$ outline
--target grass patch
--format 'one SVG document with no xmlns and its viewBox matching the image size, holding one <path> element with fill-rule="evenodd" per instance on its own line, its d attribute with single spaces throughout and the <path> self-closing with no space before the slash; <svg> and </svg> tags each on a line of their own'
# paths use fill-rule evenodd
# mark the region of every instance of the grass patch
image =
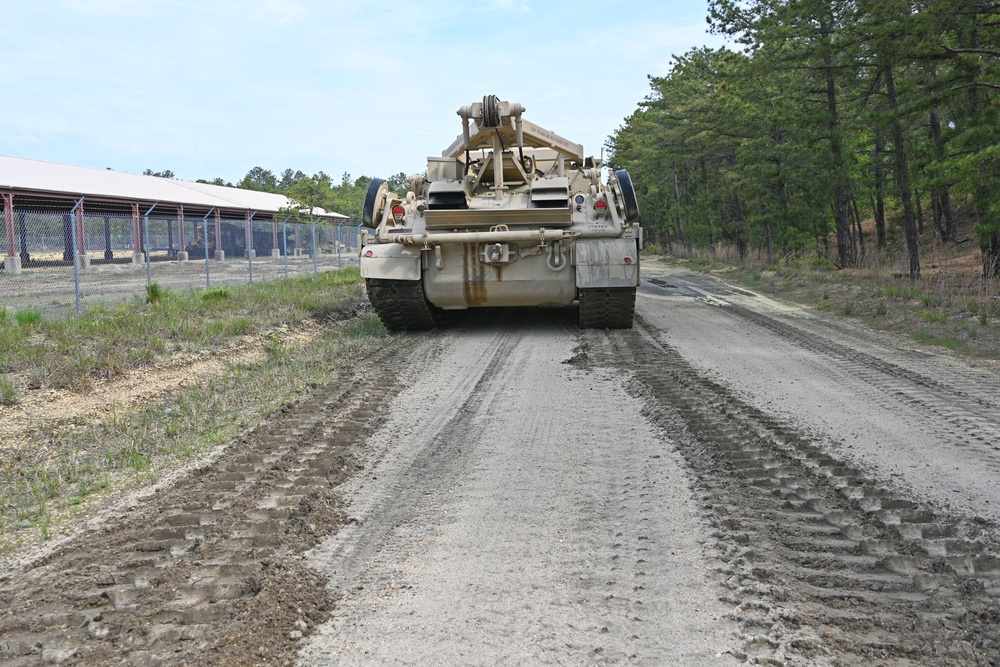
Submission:
<svg viewBox="0 0 1000 667">
<path fill-rule="evenodd" d="M 913 339 L 927 344 L 941 346 L 953 350 L 959 349 L 959 342 L 953 337 L 942 337 L 926 331 L 919 331 L 913 334 Z"/>
<path fill-rule="evenodd" d="M 364 313 L 304 344 L 292 348 L 273 332 L 265 338 L 265 353 L 257 363 L 232 364 L 220 375 L 192 380 L 156 401 L 128 411 L 115 412 L 97 422 L 42 426 L 27 435 L 26 442 L 0 452 L 0 555 L 29 539 L 46 536 L 97 497 L 147 483 L 168 468 L 228 441 L 266 420 L 277 408 L 302 395 L 306 388 L 333 381 L 385 341 L 385 331 L 376 316 Z M 199 341 L 211 336 L 224 337 L 265 322 L 287 325 L 311 315 L 301 304 L 322 303 L 325 310 L 353 307 L 363 290 L 358 278 L 342 281 L 334 290 L 321 273 L 318 281 L 309 278 L 285 291 L 261 283 L 265 296 L 243 293 L 243 288 L 232 289 L 227 297 L 203 298 L 204 293 L 176 294 L 151 304 L 140 304 L 87 314 L 77 326 L 91 336 L 95 331 L 117 335 L 120 346 L 135 331 L 155 330 L 166 337 L 166 329 L 185 319 Z M 67 330 L 47 329 L 46 344 L 73 339 L 75 329 L 66 321 Z M 124 323 L 119 319 L 127 311 L 136 322 Z M 225 315 L 219 312 L 220 304 L 226 304 Z M 217 325 L 236 320 L 239 325 Z"/>
<path fill-rule="evenodd" d="M 98 379 L 113 378 L 164 360 L 173 354 L 196 353 L 221 343 L 228 338 L 248 335 L 314 317 L 315 313 L 344 309 L 353 313 L 353 303 L 363 300 L 360 274 L 356 267 L 283 280 L 178 293 L 171 292 L 155 283 L 148 284 L 146 302 L 92 308 L 80 317 L 42 322 L 40 310 L 19 311 L 14 315 L 18 324 L 31 326 L 0 326 L 0 349 L 4 350 L 3 368 L 8 372 L 30 376 L 41 388 L 84 389 Z"/>
<path fill-rule="evenodd" d="M 30 308 L 28 309 L 20 309 L 15 314 L 15 318 L 18 324 L 25 326 L 35 324 L 41 322 L 43 318 L 43 311 L 40 309 Z"/>
</svg>

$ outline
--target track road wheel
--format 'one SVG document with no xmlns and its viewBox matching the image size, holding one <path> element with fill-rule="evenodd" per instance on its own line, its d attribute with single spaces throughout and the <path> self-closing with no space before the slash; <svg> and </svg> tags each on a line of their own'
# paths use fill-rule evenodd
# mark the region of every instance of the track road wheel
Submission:
<svg viewBox="0 0 1000 667">
<path fill-rule="evenodd" d="M 376 228 L 388 194 L 388 185 L 384 179 L 373 178 L 369 186 L 364 199 L 362 220 L 364 225 L 370 228 Z"/>
<path fill-rule="evenodd" d="M 623 217 L 626 222 L 633 222 L 639 219 L 639 212 L 636 194 L 630 177 L 626 169 L 619 169 L 614 172 L 617 185 L 614 189 L 623 210 Z"/>
<path fill-rule="evenodd" d="M 366 279 L 366 286 L 369 300 L 386 329 L 393 332 L 426 330 L 435 329 L 435 323 L 430 304 L 426 300 L 421 281 L 388 280 L 382 279 Z"/>
<path fill-rule="evenodd" d="M 627 329 L 633 326 L 636 287 L 626 287 L 624 288 L 589 288 L 580 290 L 579 299 L 579 321 L 581 329 L 601 328 L 616 329 Z"/>
</svg>

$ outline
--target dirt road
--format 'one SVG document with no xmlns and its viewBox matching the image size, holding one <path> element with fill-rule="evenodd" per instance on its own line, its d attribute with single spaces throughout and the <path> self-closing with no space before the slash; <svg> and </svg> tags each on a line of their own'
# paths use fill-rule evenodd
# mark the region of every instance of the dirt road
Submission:
<svg viewBox="0 0 1000 667">
<path fill-rule="evenodd" d="M 897 341 L 767 300 L 702 275 L 652 267 L 638 299 L 638 323 L 632 331 L 579 331 L 572 312 L 482 311 L 461 316 L 445 331 L 406 336 L 358 363 L 353 381 L 321 388 L 196 469 L 121 505 L 121 511 L 73 542 L 28 564 L 8 565 L 0 575 L 0 663 L 5 664 L 596 664 L 989 665 L 1000 661 L 1000 490 L 1000 398 L 997 368 L 906 348 Z"/>
</svg>

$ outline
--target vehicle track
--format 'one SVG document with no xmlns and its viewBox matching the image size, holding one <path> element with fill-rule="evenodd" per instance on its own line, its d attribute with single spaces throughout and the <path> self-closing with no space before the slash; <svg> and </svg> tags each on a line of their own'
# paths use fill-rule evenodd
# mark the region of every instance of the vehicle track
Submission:
<svg viewBox="0 0 1000 667">
<path fill-rule="evenodd" d="M 1000 662 L 1000 531 L 991 523 L 930 506 L 828 453 L 830 448 L 800 432 L 793 423 L 772 417 L 742 401 L 723 386 L 699 374 L 676 350 L 662 343 L 640 317 L 634 330 L 615 336 L 585 331 L 584 343 L 595 362 L 631 371 L 635 379 L 634 393 L 646 401 L 646 415 L 672 438 L 700 483 L 707 513 L 714 525 L 727 601 L 733 605 L 733 617 L 740 622 L 746 656 L 765 664 L 923 664 L 988 665 Z M 807 342 L 841 358 L 846 355 L 837 345 L 803 335 Z M 893 373 L 895 369 L 873 360 L 871 373 Z M 867 358 L 846 356 L 861 369 L 869 367 Z"/>
<path fill-rule="evenodd" d="M 826 357 L 842 368 L 843 372 L 859 378 L 893 401 L 900 401 L 924 413 L 936 416 L 929 421 L 936 425 L 935 433 L 943 442 L 955 441 L 958 445 L 978 449 L 983 465 L 1000 473 L 1000 461 L 995 454 L 1000 451 L 1000 423 L 997 418 L 1000 408 L 996 392 L 1000 385 L 999 380 L 967 390 L 943 381 L 859 351 L 822 337 L 782 323 L 775 319 L 741 306 L 729 305 L 726 310 L 736 316 L 763 327 L 796 344 Z"/>
<path fill-rule="evenodd" d="M 401 382 L 399 345 L 391 345 L 366 360 L 361 374 L 338 384 L 316 387 L 307 398 L 282 409 L 272 421 L 234 442 L 211 463 L 130 508 L 126 516 L 95 532 L 83 535 L 56 552 L 0 579 L 0 663 L 13 667 L 64 662 L 74 664 L 183 664 L 241 665 L 257 662 L 278 664 L 290 661 L 299 639 L 325 618 L 332 602 L 323 582 L 306 564 L 301 554 L 343 523 L 342 502 L 335 487 L 357 469 L 358 448 L 379 423 L 379 407 Z"/>
</svg>

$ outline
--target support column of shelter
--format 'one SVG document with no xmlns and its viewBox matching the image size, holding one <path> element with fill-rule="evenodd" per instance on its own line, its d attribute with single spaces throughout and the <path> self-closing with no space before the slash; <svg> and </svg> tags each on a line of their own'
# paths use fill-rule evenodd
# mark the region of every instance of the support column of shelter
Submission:
<svg viewBox="0 0 1000 667">
<path fill-rule="evenodd" d="M 272 215 L 272 247 L 270 255 L 274 258 L 279 258 L 281 255 L 281 250 L 278 241 L 278 224 L 275 215 Z"/>
<path fill-rule="evenodd" d="M 178 251 L 176 257 L 177 261 L 187 261 L 189 257 L 186 247 L 184 231 L 184 210 L 181 204 L 177 209 L 178 241 Z"/>
<path fill-rule="evenodd" d="M 13 275 L 20 275 L 22 270 L 21 257 L 17 255 L 14 226 L 13 193 L 3 194 L 4 206 L 4 217 L 7 246 L 7 253 L 4 259 L 3 265 L 4 271 Z"/>
<path fill-rule="evenodd" d="M 28 263 L 31 259 L 29 252 L 28 252 L 26 220 L 26 211 L 21 211 L 15 213 L 20 241 L 21 250 L 19 256 L 23 265 Z"/>
<path fill-rule="evenodd" d="M 134 265 L 145 263 L 145 258 L 143 252 L 143 242 L 141 228 L 139 209 L 138 202 L 133 202 L 132 207 L 133 250 L 132 261 Z"/>
<path fill-rule="evenodd" d="M 221 217 L 218 208 L 215 211 L 215 243 L 216 247 L 215 254 L 215 259 L 221 262 L 225 260 L 225 252 L 222 246 L 221 223 Z"/>
<path fill-rule="evenodd" d="M 113 259 L 113 252 L 111 246 L 110 215 L 104 215 L 103 218 L 104 238 L 105 244 L 104 259 L 109 261 Z"/>
<path fill-rule="evenodd" d="M 76 235 L 77 245 L 76 251 L 79 253 L 79 266 L 80 270 L 89 270 L 91 266 L 91 261 L 87 251 L 84 218 L 84 202 L 82 197 L 80 204 L 76 209 L 75 214 Z"/>
</svg>

